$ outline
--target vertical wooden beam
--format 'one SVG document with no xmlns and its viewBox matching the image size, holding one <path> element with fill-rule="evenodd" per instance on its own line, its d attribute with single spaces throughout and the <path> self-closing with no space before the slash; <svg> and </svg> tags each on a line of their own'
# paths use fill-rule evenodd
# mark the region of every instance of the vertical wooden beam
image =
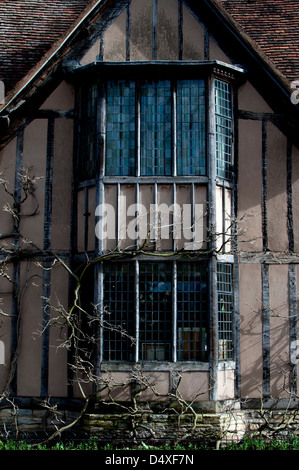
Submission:
<svg viewBox="0 0 299 470">
<path fill-rule="evenodd" d="M 126 12 L 126 61 L 130 61 L 130 36 L 131 18 L 131 14 L 130 3 L 127 7 Z"/>
<path fill-rule="evenodd" d="M 153 27 L 152 42 L 153 40 L 152 49 L 152 59 L 155 60 L 157 59 L 157 4 L 158 0 L 153 0 Z"/>
<path fill-rule="evenodd" d="M 89 188 L 87 185 L 84 189 L 84 215 L 84 249 L 86 253 L 88 250 L 89 227 Z"/>
<path fill-rule="evenodd" d="M 17 395 L 17 367 L 19 332 L 20 311 L 19 304 L 20 280 L 20 264 L 19 260 L 14 260 L 13 265 L 13 288 L 12 307 L 11 330 L 11 359 L 10 365 L 11 369 L 14 373 L 10 383 L 10 392 L 12 396 Z"/>
<path fill-rule="evenodd" d="M 262 125 L 262 227 L 263 247 L 263 251 L 268 251 L 268 235 L 267 212 L 267 121 L 263 118 Z"/>
<path fill-rule="evenodd" d="M 49 337 L 50 333 L 48 324 L 50 319 L 50 310 L 49 301 L 51 289 L 51 277 L 50 262 L 44 262 L 43 279 L 43 299 L 42 338 L 41 374 L 41 384 L 40 393 L 42 397 L 48 397 L 49 353 Z M 44 235 L 43 248 L 46 251 L 51 249 L 51 233 L 52 211 L 52 189 L 53 167 L 54 134 L 55 120 L 51 117 L 48 121 L 47 144 L 46 169 L 45 194 L 44 213 Z"/>
<path fill-rule="evenodd" d="M 49 339 L 50 333 L 48 324 L 50 319 L 50 308 L 49 301 L 51 289 L 51 263 L 46 261 L 43 265 L 44 269 L 43 276 L 43 297 L 42 301 L 43 305 L 42 312 L 43 310 L 42 327 L 42 344 L 41 367 L 41 386 L 40 391 L 41 397 L 48 397 L 49 367 Z"/>
<path fill-rule="evenodd" d="M 263 397 L 265 398 L 270 397 L 270 310 L 269 287 L 269 265 L 265 264 L 261 264 L 262 274 L 262 334 L 263 356 Z"/>
<path fill-rule="evenodd" d="M 210 370 L 210 400 L 215 401 L 218 397 L 218 335 L 217 278 L 216 239 L 215 235 L 216 231 L 216 209 L 215 205 L 216 199 L 216 168 L 215 115 L 215 101 L 214 78 L 210 77 L 207 82 L 208 91 L 207 92 L 207 127 L 208 131 L 207 152 L 208 182 L 208 200 L 207 204 L 208 210 L 209 244 L 209 249 L 212 254 L 209 264 L 209 308 L 210 316 L 209 320 L 210 332 L 210 352 L 209 356 Z"/>
<path fill-rule="evenodd" d="M 290 336 L 290 355 L 294 349 L 297 351 L 298 338 L 297 327 L 297 306 L 296 283 L 296 266 L 293 264 L 289 264 L 289 314 Z M 291 356 L 290 367 L 291 367 L 290 374 L 290 390 L 294 399 L 297 395 L 297 381 L 298 377 L 297 364 L 297 360 L 293 362 Z"/>
<path fill-rule="evenodd" d="M 178 39 L 179 43 L 178 45 L 179 55 L 178 59 L 181 60 L 183 59 L 183 5 L 182 0 L 178 0 Z"/>
<path fill-rule="evenodd" d="M 233 337 L 234 350 L 235 370 L 235 380 L 234 384 L 235 394 L 235 398 L 241 397 L 241 369 L 240 346 L 240 307 L 239 290 L 240 286 L 239 277 L 239 259 L 238 252 L 239 248 L 238 239 L 238 227 L 236 223 L 238 216 L 238 199 L 239 161 L 238 157 L 239 153 L 239 131 L 238 108 L 238 90 L 233 87 L 233 100 L 234 132 L 234 162 L 232 201 L 231 206 L 232 216 L 231 218 L 234 223 L 232 227 L 232 237 L 231 248 L 234 256 L 233 279 L 234 322 L 233 329 L 234 334 Z"/>
<path fill-rule="evenodd" d="M 98 131 L 97 138 L 97 148 L 96 153 L 97 157 L 96 168 L 96 208 L 100 206 L 101 212 L 98 212 L 98 215 L 101 219 L 104 215 L 104 208 L 103 206 L 105 201 L 104 194 L 105 158 L 106 160 L 106 89 L 104 83 L 100 82 L 98 85 L 97 112 L 97 127 Z M 97 234 L 95 246 L 96 256 L 102 253 L 104 249 L 104 245 L 103 232 Z M 103 224 L 101 224 L 101 225 L 103 229 Z"/>
<path fill-rule="evenodd" d="M 74 126 L 75 130 L 73 138 L 73 158 L 72 171 L 71 194 L 71 205 L 70 228 L 70 236 L 69 265 L 72 271 L 74 267 L 74 254 L 77 250 L 77 227 L 78 217 L 77 213 L 78 205 L 78 193 L 77 189 L 78 179 L 78 170 L 80 154 L 80 139 L 81 131 L 80 133 L 81 113 L 82 93 L 82 89 L 75 89 L 75 115 Z M 67 370 L 68 378 L 68 396 L 73 398 L 73 388 L 72 384 L 73 378 L 73 371 L 69 366 Z M 72 276 L 69 276 L 69 283 L 68 302 L 70 306 L 73 302 L 74 280 Z M 73 355 L 73 351 L 69 349 L 67 353 L 68 359 L 68 364 L 72 364 Z"/>
<path fill-rule="evenodd" d="M 77 249 L 77 204 L 78 194 L 77 190 L 78 180 L 78 170 L 80 154 L 80 150 L 81 140 L 80 135 L 81 111 L 82 93 L 82 89 L 76 89 L 75 96 L 75 117 L 74 126 L 75 130 L 73 138 L 73 149 L 72 180 L 71 210 L 70 231 L 70 257 L 69 262 L 72 263 L 73 258 L 73 254 Z"/>
<path fill-rule="evenodd" d="M 99 43 L 99 53 L 98 57 L 99 61 L 103 61 L 104 51 L 104 31 L 101 35 Z"/>
<path fill-rule="evenodd" d="M 51 247 L 51 233 L 52 211 L 52 189 L 53 167 L 54 138 L 54 133 L 55 121 L 53 117 L 48 120 L 47 143 L 46 170 L 45 190 L 44 213 L 44 232 L 43 249 L 48 251 Z"/>
<path fill-rule="evenodd" d="M 12 306 L 11 329 L 11 352 L 10 357 L 12 370 L 15 371 L 10 383 L 10 392 L 13 397 L 17 392 L 17 357 L 19 328 L 20 314 L 20 262 L 18 258 L 15 258 L 13 262 L 13 287 Z M 17 135 L 16 156 L 15 176 L 14 189 L 14 197 L 17 204 L 19 204 L 21 199 L 21 193 L 20 174 L 22 169 L 23 159 L 24 132 L 23 130 Z M 19 247 L 19 239 L 18 235 L 13 240 L 13 247 L 16 251 Z M 19 222 L 17 218 L 14 223 L 15 223 L 14 231 L 18 234 L 19 226 Z"/>
<path fill-rule="evenodd" d="M 177 265 L 176 261 L 173 261 L 172 278 L 172 301 L 173 305 L 172 314 L 172 326 L 173 330 L 172 334 L 173 338 L 172 349 L 172 360 L 173 362 L 177 362 Z"/>
<path fill-rule="evenodd" d="M 136 339 L 135 346 L 135 362 L 138 363 L 139 359 L 139 329 L 140 321 L 139 300 L 139 263 L 136 259 L 135 262 L 135 335 Z"/>
<path fill-rule="evenodd" d="M 206 60 L 210 60 L 210 37 L 209 32 L 206 26 L 204 26 L 204 59 Z"/>
<path fill-rule="evenodd" d="M 104 216 L 104 208 L 103 208 L 105 200 L 104 195 L 104 180 L 105 170 L 106 148 L 106 88 L 103 82 L 98 82 L 97 107 L 97 129 L 98 129 L 96 149 L 97 160 L 96 169 L 96 189 L 95 196 L 96 202 L 95 206 L 102 209 L 98 211 L 98 215 L 102 220 Z M 101 324 L 104 306 L 103 295 L 103 263 L 100 262 L 95 263 L 94 280 L 94 298 L 95 304 L 97 307 L 96 312 Z M 97 377 L 100 377 L 101 371 L 101 366 L 103 358 L 103 329 L 99 326 L 97 329 L 96 334 L 99 338 L 98 350 L 96 354 L 95 366 Z M 103 230 L 95 236 L 95 257 L 99 256 L 103 253 L 104 247 Z M 103 228 L 103 224 L 100 225 Z"/>
<path fill-rule="evenodd" d="M 287 145 L 287 216 L 288 230 L 289 250 L 292 254 L 294 251 L 294 235 L 293 212 L 293 203 L 292 180 L 292 143 L 288 138 Z"/>
<path fill-rule="evenodd" d="M 233 328 L 234 359 L 235 363 L 235 383 L 234 381 L 235 398 L 241 397 L 241 386 L 240 351 L 240 318 L 239 295 L 239 265 L 238 254 L 234 254 L 233 279 Z"/>
</svg>

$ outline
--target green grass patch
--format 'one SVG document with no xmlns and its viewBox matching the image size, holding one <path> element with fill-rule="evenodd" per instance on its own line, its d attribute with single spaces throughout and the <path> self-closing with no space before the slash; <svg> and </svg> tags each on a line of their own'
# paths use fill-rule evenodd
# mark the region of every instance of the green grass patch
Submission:
<svg viewBox="0 0 299 470">
<path fill-rule="evenodd" d="M 54 443 L 32 444 L 23 440 L 17 441 L 12 440 L 6 441 L 0 440 L 0 451 L 47 451 L 51 450 L 56 451 L 88 451 L 143 450 L 195 451 L 212 450 L 216 450 L 216 446 L 200 441 L 197 443 L 170 445 L 171 444 L 155 446 L 143 444 L 137 445 L 119 447 L 112 444 L 104 444 L 92 439 L 80 442 L 68 441 L 70 442 L 59 441 Z M 290 450 L 299 450 L 299 437 L 295 437 L 286 439 L 266 439 L 249 437 L 245 437 L 239 442 L 231 442 L 220 445 L 219 453 L 223 450 L 228 451 L 247 451 L 258 450 L 262 451 L 275 450 L 283 451 Z"/>
</svg>

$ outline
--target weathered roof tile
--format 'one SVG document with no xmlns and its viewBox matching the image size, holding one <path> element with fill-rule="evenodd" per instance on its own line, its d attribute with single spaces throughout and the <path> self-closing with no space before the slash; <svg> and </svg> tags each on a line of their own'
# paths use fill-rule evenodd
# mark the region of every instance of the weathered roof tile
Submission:
<svg viewBox="0 0 299 470">
<path fill-rule="evenodd" d="M 1 0 L 0 5 L 0 17 L 1 21 L 0 36 L 0 79 L 4 80 L 6 92 L 10 91 L 38 62 L 49 49 L 53 43 L 64 35 L 92 0 Z"/>
<path fill-rule="evenodd" d="M 20 80 L 25 77 L 50 49 L 56 41 L 63 37 L 66 33 L 76 22 L 85 9 L 92 4 L 95 0 L 0 0 L 0 7 L 0 80 L 4 80 L 6 92 L 11 91 Z M 239 26 L 261 50 L 278 70 L 290 81 L 299 79 L 299 36 L 298 32 L 299 18 L 299 0 L 213 0 L 228 13 Z"/>
<path fill-rule="evenodd" d="M 233 18 L 247 35 L 255 42 L 278 70 L 290 81 L 299 79 L 299 0 L 217 0 Z"/>
</svg>

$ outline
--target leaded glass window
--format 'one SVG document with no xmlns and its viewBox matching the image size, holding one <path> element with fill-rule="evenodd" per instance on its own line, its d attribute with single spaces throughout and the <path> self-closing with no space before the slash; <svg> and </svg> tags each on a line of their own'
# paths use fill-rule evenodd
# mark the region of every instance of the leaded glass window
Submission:
<svg viewBox="0 0 299 470">
<path fill-rule="evenodd" d="M 205 84 L 204 80 L 179 80 L 177 83 L 177 169 L 178 175 L 206 175 L 205 143 Z"/>
<path fill-rule="evenodd" d="M 96 125 L 97 111 L 96 105 L 97 99 L 97 89 L 96 84 L 93 84 L 83 88 L 81 98 L 82 100 L 80 126 L 80 148 L 79 173 L 81 179 L 89 179 L 95 177 L 96 154 L 97 150 L 96 147 L 97 129 Z"/>
<path fill-rule="evenodd" d="M 140 322 L 139 327 L 140 349 L 140 360 L 171 360 L 172 330 L 172 284 L 171 265 L 166 263 L 151 263 L 140 263 L 140 268 L 139 277 L 140 281 L 139 286 L 139 302 Z"/>
<path fill-rule="evenodd" d="M 171 144 L 172 140 L 171 129 L 171 81 L 146 81 L 141 83 L 141 140 L 140 144 L 141 152 L 141 175 L 147 175 L 160 176 L 171 175 L 172 171 L 172 165 Z"/>
<path fill-rule="evenodd" d="M 110 176 L 179 176 L 206 175 L 206 131 L 205 80 L 108 80 L 105 85 L 106 99 L 101 102 L 98 98 L 98 84 L 82 87 L 82 102 L 79 127 L 80 131 L 80 153 L 78 177 L 81 181 L 96 177 L 96 161 L 101 159 L 105 152 L 105 175 Z M 102 106 L 103 116 L 105 116 L 105 149 L 97 147 L 100 122 L 99 110 Z"/>
<path fill-rule="evenodd" d="M 173 345 L 175 345 L 178 361 L 208 361 L 208 302 L 207 267 L 206 263 L 199 263 L 147 262 L 143 261 L 134 263 L 104 263 L 104 271 L 103 294 L 104 302 L 103 343 L 104 347 L 103 354 L 104 361 L 135 361 L 136 346 L 138 345 L 138 361 L 173 361 Z M 176 327 L 176 336 L 172 336 Z M 135 274 L 138 265 L 138 276 Z M 138 322 L 135 320 L 138 311 Z"/>
<path fill-rule="evenodd" d="M 232 274 L 232 265 L 228 263 L 217 263 L 217 283 L 218 305 L 218 325 L 219 347 L 219 360 L 228 360 L 233 358 L 233 297 Z"/>
<path fill-rule="evenodd" d="M 106 85 L 106 164 L 106 176 L 137 176 L 138 167 L 142 176 L 175 176 L 174 167 L 178 176 L 206 175 L 206 125 L 205 80 L 135 80 L 109 80 Z M 230 180 L 232 176 L 233 143 L 232 136 L 232 98 L 230 84 L 215 78 L 216 173 L 218 177 Z M 96 145 L 98 132 L 97 125 L 97 84 L 83 88 L 80 127 L 80 153 L 79 176 L 80 180 L 95 178 L 96 159 L 101 157 Z"/>
<path fill-rule="evenodd" d="M 232 175 L 232 103 L 230 87 L 228 83 L 219 80 L 215 80 L 215 113 L 216 135 L 216 173 L 218 177 L 225 179 L 231 179 Z"/>
<path fill-rule="evenodd" d="M 135 309 L 134 298 L 134 287 L 135 283 L 134 272 L 134 267 L 132 263 L 125 263 L 119 264 L 108 263 L 104 265 L 104 301 L 103 324 L 103 330 L 104 346 L 103 357 L 105 361 L 113 361 L 117 360 L 124 361 L 132 361 L 134 349 L 135 333 L 134 325 L 135 321 L 134 314 Z"/>
<path fill-rule="evenodd" d="M 208 330 L 207 315 L 207 270 L 205 264 L 191 263 L 177 263 L 177 317 L 178 339 L 177 349 L 178 353 L 178 360 L 199 361 L 203 361 L 207 360 L 207 334 Z"/>
<path fill-rule="evenodd" d="M 109 81 L 107 85 L 107 124 L 106 139 L 107 143 L 106 152 L 106 175 L 122 176 L 125 175 L 131 176 L 135 174 L 135 81 Z"/>
</svg>

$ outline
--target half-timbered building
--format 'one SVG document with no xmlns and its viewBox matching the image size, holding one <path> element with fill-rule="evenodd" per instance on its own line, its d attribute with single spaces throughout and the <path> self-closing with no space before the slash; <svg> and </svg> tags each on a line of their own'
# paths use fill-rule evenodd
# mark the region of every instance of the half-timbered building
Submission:
<svg viewBox="0 0 299 470">
<path fill-rule="evenodd" d="M 298 406 L 297 336 L 299 185 L 298 113 L 296 80 L 299 76 L 298 47 L 299 1 L 229 0 L 158 0 L 38 1 L 1 1 L 0 77 L 6 91 L 0 111 L 1 226 L 1 269 L 0 273 L 1 327 L 0 383 L 2 403 L 32 410 L 46 402 L 67 411 L 91 396 L 87 413 L 92 423 L 96 410 L 115 422 L 101 404 L 110 400 L 128 407 L 132 402 L 142 404 L 189 403 L 197 411 L 224 416 L 228 408 L 243 418 L 248 410 L 261 406 Z"/>
</svg>

